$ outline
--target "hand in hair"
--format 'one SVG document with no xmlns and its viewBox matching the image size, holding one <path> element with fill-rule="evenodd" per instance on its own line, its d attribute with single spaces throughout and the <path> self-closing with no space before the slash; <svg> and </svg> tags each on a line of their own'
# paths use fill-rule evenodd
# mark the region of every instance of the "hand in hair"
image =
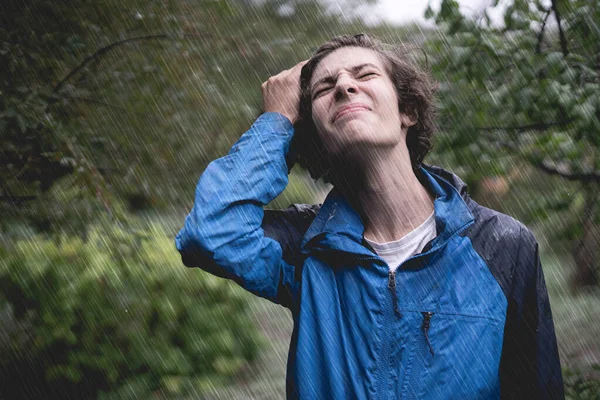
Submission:
<svg viewBox="0 0 600 400">
<path fill-rule="evenodd" d="M 300 75 L 302 66 L 309 61 L 305 59 L 290 69 L 285 70 L 276 75 L 271 77 L 261 85 L 263 100 L 263 106 L 264 112 L 277 112 L 287 117 L 293 124 L 298 116 L 298 107 L 300 95 Z"/>
</svg>

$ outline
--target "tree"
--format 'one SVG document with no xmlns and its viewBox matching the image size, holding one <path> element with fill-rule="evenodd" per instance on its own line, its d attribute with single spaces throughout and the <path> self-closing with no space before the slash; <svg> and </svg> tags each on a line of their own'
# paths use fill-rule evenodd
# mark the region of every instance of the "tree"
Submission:
<svg viewBox="0 0 600 400">
<path fill-rule="evenodd" d="M 241 1 L 203 1 L 199 4 L 181 0 L 158 2 L 106 0 L 92 4 L 84 0 L 53 4 L 40 0 L 26 2 L 7 0 L 0 5 L 0 205 L 3 228 L 11 221 L 27 221 L 38 230 L 53 231 L 64 229 L 84 231 L 96 213 L 107 213 L 126 219 L 128 210 L 177 208 L 184 211 L 191 201 L 194 185 L 203 168 L 214 158 L 222 156 L 261 111 L 260 84 L 269 77 L 311 53 L 317 45 L 335 34 L 364 30 L 364 25 L 343 20 L 340 16 L 326 13 L 322 5 L 314 1 L 293 1 L 283 11 L 273 0 L 260 6 Z"/>
<path fill-rule="evenodd" d="M 600 27 L 600 4 L 594 1 L 572 0 L 533 1 L 515 0 L 506 6 L 502 27 L 493 26 L 487 9 L 479 19 L 468 18 L 460 13 L 456 0 L 443 0 L 439 11 L 427 10 L 427 16 L 433 18 L 440 29 L 438 37 L 429 42 L 434 72 L 440 80 L 440 125 L 443 133 L 437 146 L 458 165 L 478 165 L 474 178 L 492 174 L 505 175 L 519 165 L 526 164 L 549 175 L 560 177 L 563 181 L 576 183 L 577 192 L 556 186 L 552 196 L 538 198 L 538 205 L 546 210 L 569 211 L 576 217 L 569 226 L 577 238 L 573 247 L 573 254 L 577 267 L 573 280 L 575 287 L 597 284 L 600 235 Z"/>
</svg>

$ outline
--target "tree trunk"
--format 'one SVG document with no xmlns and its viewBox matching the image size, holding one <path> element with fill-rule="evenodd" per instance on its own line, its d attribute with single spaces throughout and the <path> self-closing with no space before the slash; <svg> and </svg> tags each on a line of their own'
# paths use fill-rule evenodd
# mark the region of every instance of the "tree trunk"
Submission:
<svg viewBox="0 0 600 400">
<path fill-rule="evenodd" d="M 575 265 L 575 272 L 572 279 L 573 288 L 576 290 L 586 286 L 597 286 L 599 279 L 597 275 L 598 266 L 598 261 L 600 254 L 600 225 L 597 221 L 599 212 L 600 188 L 593 184 L 589 184 L 585 190 L 586 196 L 586 205 L 582 222 L 583 226 L 583 233 L 581 238 L 576 245 L 572 253 Z"/>
</svg>

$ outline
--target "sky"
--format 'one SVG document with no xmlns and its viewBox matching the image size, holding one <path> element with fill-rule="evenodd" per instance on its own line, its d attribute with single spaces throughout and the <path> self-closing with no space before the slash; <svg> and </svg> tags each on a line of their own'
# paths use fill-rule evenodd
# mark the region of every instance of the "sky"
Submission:
<svg viewBox="0 0 600 400">
<path fill-rule="evenodd" d="M 428 4 L 429 0 L 410 0 L 406 1 L 400 0 L 378 0 L 378 4 L 373 11 L 372 15 L 367 18 L 367 23 L 372 18 L 374 23 L 379 18 L 393 24 L 404 24 L 417 21 L 423 24 L 427 24 L 423 16 Z M 479 13 L 488 5 L 492 3 L 492 0 L 458 0 L 461 11 L 468 15 L 474 15 Z M 493 12 L 491 15 L 493 23 L 499 23 L 500 19 L 500 12 Z M 440 0 L 431 0 L 433 9 L 439 9 Z"/>
</svg>

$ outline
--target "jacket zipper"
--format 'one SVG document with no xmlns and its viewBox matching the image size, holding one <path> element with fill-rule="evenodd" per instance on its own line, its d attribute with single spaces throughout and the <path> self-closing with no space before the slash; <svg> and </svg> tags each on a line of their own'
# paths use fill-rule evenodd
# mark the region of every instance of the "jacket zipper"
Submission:
<svg viewBox="0 0 600 400">
<path fill-rule="evenodd" d="M 389 340 L 388 333 L 391 316 L 391 309 L 393 308 L 398 315 L 400 314 L 397 305 L 395 271 L 388 270 L 388 288 L 392 292 L 391 303 L 392 301 L 391 307 L 385 307 L 384 312 L 384 325 L 382 343 L 383 341 L 382 350 L 383 353 L 382 362 L 379 367 L 378 382 L 379 382 L 378 393 L 378 399 L 385 399 L 387 392 L 386 388 L 387 386 L 387 381 L 389 366 L 389 349 L 391 341 Z"/>
<path fill-rule="evenodd" d="M 417 340 L 416 352 L 414 358 L 411 368 L 407 391 L 405 392 L 408 399 L 417 398 L 417 391 L 419 387 L 417 384 L 419 376 L 424 372 L 425 357 L 429 352 L 433 358 L 434 354 L 433 348 L 430 342 L 428 333 L 433 312 L 421 312 L 423 319 L 420 329 L 422 332 L 418 335 Z"/>
<path fill-rule="evenodd" d="M 398 301 L 397 297 L 396 286 L 395 271 L 389 270 L 389 272 L 388 279 L 389 277 L 388 287 L 392 294 L 392 298 L 393 306 L 397 318 L 401 318 L 402 316 L 398 308 Z"/>
</svg>

